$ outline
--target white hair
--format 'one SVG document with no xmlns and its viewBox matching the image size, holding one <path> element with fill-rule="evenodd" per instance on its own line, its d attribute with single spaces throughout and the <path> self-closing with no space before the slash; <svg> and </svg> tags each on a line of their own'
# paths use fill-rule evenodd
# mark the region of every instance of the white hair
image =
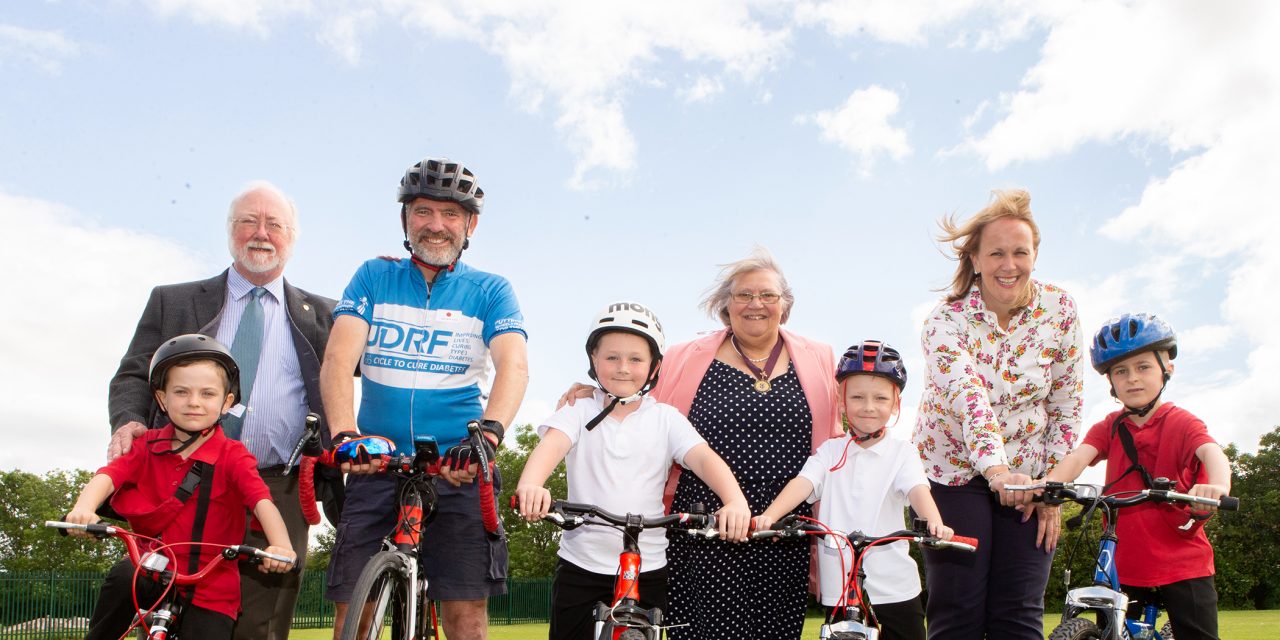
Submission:
<svg viewBox="0 0 1280 640">
<path fill-rule="evenodd" d="M 292 234 L 292 238 L 295 242 L 301 233 L 300 223 L 295 202 L 277 186 L 267 180 L 253 180 L 246 184 L 231 201 L 228 209 L 227 220 L 228 237 L 232 236 L 233 228 L 233 222 L 239 204 L 252 193 L 265 191 L 277 196 L 288 205 L 289 213 L 292 219 L 289 224 Z"/>
</svg>

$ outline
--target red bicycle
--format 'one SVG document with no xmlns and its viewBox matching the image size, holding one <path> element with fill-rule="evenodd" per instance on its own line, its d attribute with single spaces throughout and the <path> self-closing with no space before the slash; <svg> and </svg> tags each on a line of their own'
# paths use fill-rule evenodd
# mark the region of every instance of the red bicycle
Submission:
<svg viewBox="0 0 1280 640">
<path fill-rule="evenodd" d="M 129 628 L 121 637 L 128 636 L 136 627 L 138 640 L 181 640 L 177 634 L 170 631 L 178 626 L 182 611 L 182 602 L 178 595 L 178 587 L 198 585 L 222 562 L 240 560 L 259 563 L 264 559 L 271 559 L 293 565 L 294 559 L 269 553 L 247 545 L 220 545 L 188 542 L 163 545 L 145 553 L 140 550 L 138 540 L 157 541 L 116 526 L 100 523 L 84 525 L 60 521 L 46 521 L 45 526 L 59 529 L 64 536 L 68 530 L 83 530 L 99 538 L 116 537 L 124 541 L 130 561 L 137 567 L 137 574 L 144 575 L 162 587 L 162 595 L 149 610 L 138 606 L 135 582 L 134 602 L 138 612 Z M 194 545 L 194 543 L 222 548 L 220 554 L 194 574 L 184 574 L 168 568 L 176 562 L 175 547 Z"/>
<path fill-rule="evenodd" d="M 396 454 L 390 440 L 373 435 L 345 441 L 335 450 L 322 457 L 321 463 L 336 466 L 361 459 L 378 458 L 384 462 L 383 472 L 394 474 L 398 479 L 398 514 L 396 526 L 383 540 L 383 549 L 369 559 L 358 578 L 343 623 L 341 640 L 378 640 L 388 628 L 391 640 L 431 640 L 439 637 L 439 620 L 435 605 L 427 596 L 428 581 L 419 568 L 419 551 L 423 542 L 422 531 L 434 516 L 438 498 L 434 482 L 440 471 L 440 457 L 436 440 L 430 436 L 415 436 L 413 454 Z M 477 423 L 467 425 L 475 462 L 479 465 L 478 478 L 481 510 L 485 529 L 490 535 L 498 535 L 498 520 L 492 491 L 493 467 L 482 444 L 483 436 Z"/>
<path fill-rule="evenodd" d="M 610 603 L 599 602 L 594 606 L 595 630 L 593 637 L 597 640 L 658 640 L 664 637 L 663 614 L 659 608 L 646 609 L 640 606 L 639 577 L 641 570 L 641 558 L 638 542 L 641 531 L 651 528 L 672 528 L 684 530 L 691 535 L 719 537 L 715 515 L 700 512 L 696 504 L 693 513 L 678 513 L 657 517 L 648 517 L 636 514 L 616 515 L 594 505 L 555 500 L 543 519 L 566 531 L 585 525 L 620 527 L 623 533 L 623 548 L 619 557 L 619 568 L 615 582 L 613 597 Z M 517 508 L 516 498 L 512 495 L 511 506 Z"/>
<path fill-rule="evenodd" d="M 879 545 L 900 541 L 905 541 L 932 548 L 949 548 L 972 552 L 977 550 L 978 539 L 955 535 L 948 541 L 929 534 L 927 522 L 922 519 L 915 519 L 912 530 L 900 530 L 884 536 L 868 536 L 858 531 L 843 533 L 831 529 L 817 520 L 792 515 L 779 520 L 768 530 L 755 531 L 751 535 L 752 539 L 815 536 L 832 536 L 838 544 L 848 544 L 854 560 L 845 575 L 843 593 L 836 605 L 832 607 L 819 631 L 821 640 L 879 640 L 880 626 L 865 591 L 866 572 L 862 565 L 868 550 Z"/>
</svg>

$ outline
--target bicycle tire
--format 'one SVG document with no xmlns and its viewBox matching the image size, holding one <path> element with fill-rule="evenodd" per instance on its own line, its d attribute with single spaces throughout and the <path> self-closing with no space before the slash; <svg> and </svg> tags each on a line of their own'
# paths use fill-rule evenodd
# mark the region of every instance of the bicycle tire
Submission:
<svg viewBox="0 0 1280 640">
<path fill-rule="evenodd" d="M 1174 637 L 1170 620 L 1166 621 L 1161 627 L 1159 632 L 1163 640 L 1174 640 Z"/>
<path fill-rule="evenodd" d="M 365 566 L 358 579 L 348 606 L 341 636 L 341 640 L 378 640 L 389 621 L 392 640 L 407 640 L 410 636 L 405 627 L 405 608 L 409 586 L 408 576 L 404 572 L 404 559 L 400 553 L 393 551 L 381 551 L 373 556 Z M 362 635 L 360 627 L 366 605 L 373 608 L 369 625 Z"/>
<path fill-rule="evenodd" d="M 1073 618 L 1065 621 L 1053 629 L 1047 640 L 1099 640 L 1103 638 L 1101 631 L 1094 622 L 1081 618 Z"/>
</svg>

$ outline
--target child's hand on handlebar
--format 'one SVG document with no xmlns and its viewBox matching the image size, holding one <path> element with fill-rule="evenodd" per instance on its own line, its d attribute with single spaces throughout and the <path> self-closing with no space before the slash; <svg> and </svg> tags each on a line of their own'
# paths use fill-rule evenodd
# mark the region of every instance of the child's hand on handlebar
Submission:
<svg viewBox="0 0 1280 640">
<path fill-rule="evenodd" d="M 268 546 L 264 551 L 271 554 L 292 558 L 294 560 L 294 564 L 282 562 L 271 558 L 263 558 L 259 570 L 264 573 L 283 573 L 292 569 L 297 560 L 295 552 L 289 547 Z"/>
<path fill-rule="evenodd" d="M 944 541 L 949 540 L 953 537 L 954 533 L 953 529 L 945 525 L 940 520 L 928 522 L 928 528 L 930 535 L 937 537 Z"/>
<path fill-rule="evenodd" d="M 726 503 L 720 510 L 716 512 L 718 528 L 722 539 L 738 542 L 743 542 L 747 540 L 750 526 L 752 519 L 749 506 L 745 498 Z"/>
<path fill-rule="evenodd" d="M 86 525 L 98 523 L 101 519 L 94 511 L 78 505 L 64 517 L 64 521 L 75 524 L 79 524 Z M 66 529 L 67 535 L 87 538 L 94 537 L 94 534 L 84 530 L 76 529 Z"/>
<path fill-rule="evenodd" d="M 1216 484 L 1197 484 L 1189 489 L 1187 493 L 1193 496 L 1218 500 L 1225 496 L 1229 495 L 1229 487 Z M 1191 506 L 1191 512 L 1198 514 L 1211 514 L 1217 511 L 1217 507 L 1196 504 Z"/>
<path fill-rule="evenodd" d="M 533 522 L 539 520 L 548 513 L 552 500 L 550 492 L 544 487 L 528 483 L 523 483 L 518 485 L 514 495 L 518 512 L 526 521 Z"/>
</svg>

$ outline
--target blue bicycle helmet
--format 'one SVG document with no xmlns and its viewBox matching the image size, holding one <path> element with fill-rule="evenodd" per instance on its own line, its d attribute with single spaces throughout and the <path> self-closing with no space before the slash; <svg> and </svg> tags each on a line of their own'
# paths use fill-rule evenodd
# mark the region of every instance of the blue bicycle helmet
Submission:
<svg viewBox="0 0 1280 640">
<path fill-rule="evenodd" d="M 851 346 L 841 357 L 836 370 L 836 380 L 841 381 L 848 376 L 856 374 L 870 374 L 887 378 L 897 386 L 900 391 L 905 389 L 907 373 L 899 352 L 890 346 L 875 340 L 867 340 L 858 345 Z"/>
<path fill-rule="evenodd" d="M 1177 357 L 1177 342 L 1175 333 L 1169 325 L 1154 314 L 1143 313 L 1123 314 L 1107 322 L 1095 335 L 1090 347 L 1090 356 L 1092 365 L 1099 374 L 1106 375 L 1112 365 L 1122 359 L 1142 352 L 1164 350 L 1168 351 L 1170 361 Z"/>
</svg>

